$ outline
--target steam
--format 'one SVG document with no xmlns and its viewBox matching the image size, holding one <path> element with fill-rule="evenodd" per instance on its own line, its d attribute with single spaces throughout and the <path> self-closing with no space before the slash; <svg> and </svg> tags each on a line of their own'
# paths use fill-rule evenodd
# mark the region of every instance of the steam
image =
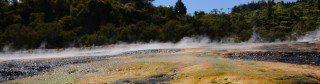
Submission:
<svg viewBox="0 0 320 84">
<path fill-rule="evenodd" d="M 306 33 L 305 36 L 303 36 L 299 38 L 298 38 L 297 42 L 307 42 L 312 43 L 319 42 L 320 40 L 320 28 L 317 29 L 317 30 L 309 32 Z"/>
<path fill-rule="evenodd" d="M 6 45 L 8 46 L 5 46 L 1 49 L 6 52 L 10 51 L 10 46 Z"/>
<path fill-rule="evenodd" d="M 47 44 L 47 42 L 42 42 L 40 46 L 39 45 L 39 49 L 45 49 Z"/>
<path fill-rule="evenodd" d="M 249 42 L 253 43 L 257 43 L 262 41 L 262 37 L 261 39 L 259 32 L 258 34 L 258 28 L 257 27 L 253 27 L 252 30 L 252 34 L 250 40 L 249 38 Z"/>
<path fill-rule="evenodd" d="M 56 49 L 43 49 L 29 50 L 13 52 L 6 52 L 0 53 L 0 60 L 6 60 L 25 59 L 46 58 L 58 58 L 71 57 L 92 56 L 102 56 L 115 55 L 123 53 L 123 52 L 140 50 L 155 49 L 171 49 L 192 48 L 203 48 L 224 49 L 248 49 L 261 45 L 265 45 L 267 44 L 259 43 L 233 43 L 231 44 L 219 43 L 211 41 L 210 39 L 206 37 L 197 36 L 195 37 L 186 37 L 182 39 L 179 42 L 175 43 L 168 42 L 166 43 L 153 42 L 149 43 L 136 43 L 132 44 L 122 43 L 113 45 L 103 46 L 84 48 L 76 48 Z"/>
<path fill-rule="evenodd" d="M 155 42 L 143 43 L 135 43 L 131 44 L 125 43 L 120 43 L 112 45 L 104 46 L 89 47 L 81 48 L 77 48 L 55 49 L 44 49 L 46 46 L 46 42 L 43 42 L 39 48 L 40 49 L 31 50 L 27 50 L 12 52 L 10 52 L 10 46 L 6 46 L 2 48 L 4 52 L 0 53 L 0 61 L 3 60 L 27 59 L 44 58 L 60 58 L 71 57 L 92 56 L 108 56 L 120 54 L 124 52 L 131 51 L 143 50 L 154 49 L 173 49 L 194 48 L 200 48 L 221 49 L 240 49 L 242 50 L 247 49 L 251 49 L 264 45 L 285 44 L 286 42 L 263 43 L 261 43 L 262 39 L 258 33 L 257 34 L 258 30 L 255 26 L 251 29 L 253 30 L 252 35 L 248 42 L 238 43 L 226 43 L 216 42 L 209 39 L 208 37 L 202 36 L 186 37 L 181 39 L 179 42 L 175 43 L 168 42 L 166 43 Z M 299 42 L 312 42 L 312 43 L 320 41 L 320 28 L 315 31 L 309 32 L 305 34 L 306 35 L 301 37 L 296 41 Z"/>
</svg>

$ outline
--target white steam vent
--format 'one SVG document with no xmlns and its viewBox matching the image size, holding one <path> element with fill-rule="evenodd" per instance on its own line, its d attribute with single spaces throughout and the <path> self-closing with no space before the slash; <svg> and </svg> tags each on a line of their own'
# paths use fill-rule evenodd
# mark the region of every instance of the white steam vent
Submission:
<svg viewBox="0 0 320 84">
<path fill-rule="evenodd" d="M 320 28 L 317 29 L 317 30 L 309 32 L 306 33 L 305 36 L 300 37 L 297 42 L 307 42 L 312 43 L 319 42 L 320 40 Z"/>
</svg>

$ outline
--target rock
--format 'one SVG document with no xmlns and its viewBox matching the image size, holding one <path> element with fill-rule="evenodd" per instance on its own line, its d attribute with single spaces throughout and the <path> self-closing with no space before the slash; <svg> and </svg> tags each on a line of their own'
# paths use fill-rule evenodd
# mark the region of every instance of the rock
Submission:
<svg viewBox="0 0 320 84">
<path fill-rule="evenodd" d="M 279 62 L 289 63 L 298 64 L 303 64 L 316 65 L 320 65 L 320 52 L 293 52 L 287 51 L 289 52 L 283 51 L 260 51 L 258 52 L 243 52 L 231 54 L 230 56 L 227 56 L 228 58 L 235 59 L 251 60 L 258 61 L 262 61 Z"/>
</svg>

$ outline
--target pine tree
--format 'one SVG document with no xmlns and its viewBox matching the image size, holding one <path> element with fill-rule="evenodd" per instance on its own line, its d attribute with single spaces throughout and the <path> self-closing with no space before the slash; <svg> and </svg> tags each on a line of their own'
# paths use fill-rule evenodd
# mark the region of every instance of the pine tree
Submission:
<svg viewBox="0 0 320 84">
<path fill-rule="evenodd" d="M 318 11 L 319 9 L 320 11 L 320 0 L 317 0 Z"/>
<path fill-rule="evenodd" d="M 272 7 L 274 3 L 274 0 L 268 0 L 267 12 L 268 14 L 268 19 L 271 19 L 272 17 L 273 11 Z"/>
<path fill-rule="evenodd" d="M 174 10 L 175 14 L 180 15 L 185 15 L 187 13 L 187 9 L 184 4 L 181 0 L 178 0 L 178 2 L 176 2 L 175 9 Z"/>
</svg>

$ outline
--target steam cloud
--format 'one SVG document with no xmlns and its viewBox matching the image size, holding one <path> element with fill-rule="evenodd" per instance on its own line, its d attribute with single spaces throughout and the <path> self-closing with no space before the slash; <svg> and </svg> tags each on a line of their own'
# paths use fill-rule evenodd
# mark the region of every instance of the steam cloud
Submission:
<svg viewBox="0 0 320 84">
<path fill-rule="evenodd" d="M 320 41 L 320 28 L 317 29 L 317 30 L 309 32 L 306 33 L 305 36 L 300 37 L 298 40 L 298 42 L 307 42 L 311 43 L 318 42 Z"/>
<path fill-rule="evenodd" d="M 58 58 L 69 57 L 90 56 L 97 56 L 114 55 L 129 51 L 143 50 L 152 49 L 171 49 L 192 48 L 204 48 L 225 49 L 246 49 L 261 45 L 265 45 L 267 43 L 232 43 L 228 44 L 224 43 L 212 42 L 209 38 L 205 37 L 198 36 L 196 37 L 186 37 L 182 39 L 178 42 L 176 43 L 169 43 L 171 42 L 165 43 L 154 42 L 148 43 L 139 43 L 131 44 L 123 43 L 114 45 L 104 46 L 85 48 L 76 48 L 56 49 L 45 49 L 29 50 L 13 52 L 6 52 L 0 53 L 0 60 L 7 60 L 24 59 L 45 58 Z"/>
</svg>

